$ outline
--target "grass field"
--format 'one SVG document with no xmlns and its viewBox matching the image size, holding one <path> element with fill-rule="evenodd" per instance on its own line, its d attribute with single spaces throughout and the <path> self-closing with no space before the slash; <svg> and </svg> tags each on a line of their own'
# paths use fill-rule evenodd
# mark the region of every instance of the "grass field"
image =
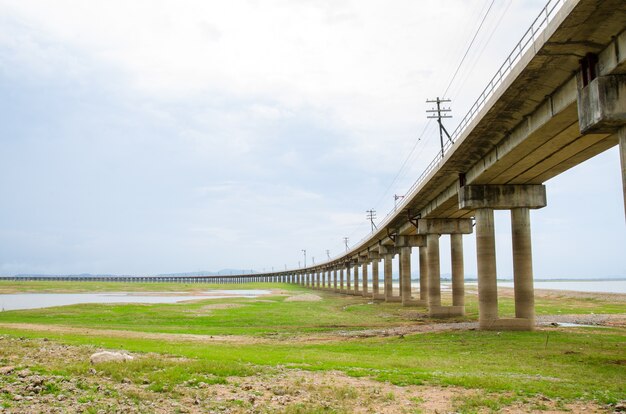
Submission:
<svg viewBox="0 0 626 414">
<path fill-rule="evenodd" d="M 368 401 L 387 412 L 429 412 L 429 394 L 421 395 L 422 390 L 454 391 L 445 407 L 461 412 L 489 412 L 512 406 L 523 410 L 577 410 L 576 404 L 593 404 L 592 409 L 607 410 L 626 398 L 626 329 L 621 327 L 579 328 L 544 328 L 534 332 L 484 332 L 466 329 L 400 334 L 374 334 L 359 338 L 358 331 L 394 332 L 398 328 L 441 323 L 424 317 L 424 308 L 403 308 L 397 304 L 373 303 L 365 299 L 313 291 L 323 299 L 315 302 L 288 302 L 286 298 L 309 290 L 282 284 L 251 284 L 238 287 L 274 289 L 275 294 L 257 299 L 229 298 L 174 304 L 88 304 L 0 313 L 0 334 L 5 335 L 0 357 L 3 365 L 15 364 L 15 358 L 31 371 L 89 382 L 92 376 L 139 390 L 146 394 L 130 406 L 138 409 L 154 395 L 178 401 L 184 409 L 189 392 L 200 388 L 209 393 L 224 387 L 252 395 L 257 405 L 248 398 L 197 406 L 220 411 L 219 404 L 232 412 L 262 411 L 264 406 L 273 408 L 273 400 L 264 401 L 256 384 L 242 392 L 238 383 L 262 377 L 278 383 L 289 392 L 270 393 L 271 399 L 291 395 L 291 401 L 267 412 L 353 412 L 355 401 L 363 400 L 362 388 L 393 387 L 394 396 L 374 393 Z M 5 283 L 0 283 L 0 292 L 161 291 L 203 290 L 208 286 L 165 284 L 58 283 Z M 566 296 L 537 298 L 537 314 L 593 314 L 626 313 L 624 302 Z M 127 351 L 142 357 L 125 364 L 105 364 L 92 373 L 87 354 L 101 348 Z M 332 374 L 348 385 L 320 385 L 308 399 L 294 396 L 297 388 Z M 38 362 L 38 349 L 52 345 L 72 348 L 73 358 L 48 357 L 45 363 Z M 468 293 L 468 315 L 456 321 L 476 321 L 476 297 Z M 88 407 L 98 407 L 99 393 L 80 393 Z M 512 299 L 504 294 L 499 306 L 503 315 L 512 313 Z M 352 387 L 359 391 L 336 394 L 337 387 Z M 6 407 L 20 404 L 5 398 Z M 399 398 L 409 389 L 413 396 Z M 365 381 L 362 387 L 349 381 Z M 303 384 L 293 383 L 299 377 Z"/>
</svg>

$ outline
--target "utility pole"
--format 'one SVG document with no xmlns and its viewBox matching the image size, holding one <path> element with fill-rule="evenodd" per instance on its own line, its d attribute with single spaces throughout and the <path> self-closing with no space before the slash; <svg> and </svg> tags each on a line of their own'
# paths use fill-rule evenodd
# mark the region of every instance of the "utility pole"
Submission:
<svg viewBox="0 0 626 414">
<path fill-rule="evenodd" d="M 302 249 L 302 250 L 304 257 L 304 266 L 306 269 L 307 264 L 306 266 L 306 249 Z"/>
<path fill-rule="evenodd" d="M 313 255 L 312 260 L 312 265 L 315 265 L 315 258 Z"/>
<path fill-rule="evenodd" d="M 349 239 L 348 237 L 344 237 L 344 242 L 346 250 L 346 253 L 349 249 L 348 243 Z"/>
<path fill-rule="evenodd" d="M 404 195 L 400 195 L 394 194 L 394 211 L 396 211 L 397 207 L 397 201 L 404 198 Z"/>
<path fill-rule="evenodd" d="M 367 215 L 366 218 L 370 221 L 371 225 L 371 230 L 373 234 L 375 228 L 376 230 L 377 228 L 374 222 L 374 219 L 376 219 L 376 210 L 372 209 L 366 211 Z"/>
<path fill-rule="evenodd" d="M 450 135 L 442 123 L 442 118 L 452 118 L 452 116 L 446 114 L 452 111 L 451 110 L 450 107 L 446 108 L 441 106 L 441 103 L 448 103 L 452 101 L 448 99 L 441 99 L 437 96 L 436 100 L 427 100 L 426 103 L 436 103 L 436 107 L 425 111 L 428 113 L 432 113 L 432 115 L 428 115 L 427 118 L 432 119 L 436 119 L 439 125 L 440 140 L 441 148 L 441 153 L 442 159 L 444 156 L 444 149 L 443 134 L 445 134 L 450 142 L 453 143 Z"/>
<path fill-rule="evenodd" d="M 327 257 L 330 261 L 330 254 L 328 248 L 326 251 Z"/>
</svg>

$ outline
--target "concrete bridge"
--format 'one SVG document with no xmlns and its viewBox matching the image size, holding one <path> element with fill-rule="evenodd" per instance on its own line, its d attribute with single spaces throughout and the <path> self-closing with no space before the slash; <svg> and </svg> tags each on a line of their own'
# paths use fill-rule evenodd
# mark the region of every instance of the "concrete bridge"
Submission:
<svg viewBox="0 0 626 414">
<path fill-rule="evenodd" d="M 405 306 L 424 306 L 432 317 L 462 316 L 465 311 L 464 296 L 463 235 L 476 232 L 480 329 L 505 329 L 532 330 L 535 324 L 530 211 L 547 206 L 545 181 L 616 145 L 620 147 L 626 211 L 626 2 L 622 0 L 551 0 L 512 52 L 452 135 L 453 143 L 449 143 L 409 190 L 396 210 L 387 215 L 376 231 L 343 255 L 310 267 L 263 274 L 184 278 L 184 282 L 283 282 L 345 294 L 366 296 L 378 300 L 401 302 Z M 499 318 L 495 247 L 494 210 L 510 210 L 513 247 L 515 318 Z M 450 235 L 452 271 L 452 306 L 442 306 L 441 294 L 439 239 L 441 235 Z M 420 297 L 412 297 L 411 256 L 415 252 L 419 255 Z M 392 287 L 392 259 L 399 254 L 400 295 L 394 297 Z M 127 281 L 171 281 L 160 278 L 126 278 Z"/>
</svg>

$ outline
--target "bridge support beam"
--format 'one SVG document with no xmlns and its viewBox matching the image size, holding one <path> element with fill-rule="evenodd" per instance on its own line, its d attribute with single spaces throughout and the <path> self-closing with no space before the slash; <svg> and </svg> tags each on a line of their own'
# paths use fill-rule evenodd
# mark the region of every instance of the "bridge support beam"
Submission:
<svg viewBox="0 0 626 414">
<path fill-rule="evenodd" d="M 420 285 L 420 300 L 427 301 L 428 299 L 428 279 L 427 256 L 427 249 L 424 245 L 419 248 L 419 263 Z"/>
<path fill-rule="evenodd" d="M 625 218 L 626 216 L 626 98 L 626 75 L 621 74 L 617 75 L 601 76 L 583 83 L 583 77 L 579 75 L 578 108 L 579 127 L 582 133 L 607 133 L 618 134 L 622 175 Z"/>
<path fill-rule="evenodd" d="M 379 268 L 380 257 L 379 253 L 374 251 L 368 252 L 368 257 L 371 261 L 372 265 L 372 298 L 375 300 L 384 300 L 384 295 L 380 294 Z"/>
<path fill-rule="evenodd" d="M 369 265 L 368 261 L 364 261 L 362 264 L 362 289 L 361 293 L 364 297 L 368 296 L 368 282 L 369 284 L 368 265 Z"/>
<path fill-rule="evenodd" d="M 353 278 L 354 276 L 353 282 L 354 284 L 352 294 L 354 295 L 358 295 L 360 294 L 359 289 L 359 267 L 358 263 L 355 263 L 353 267 Z"/>
<path fill-rule="evenodd" d="M 380 245 L 379 248 L 379 255 L 383 257 L 384 286 L 384 300 L 387 302 L 401 302 L 401 296 L 393 296 L 393 283 L 392 279 L 393 271 L 393 257 L 397 253 L 396 249 L 390 246 Z"/>
<path fill-rule="evenodd" d="M 452 281 L 452 286 L 453 306 L 462 307 L 464 313 L 465 307 L 464 271 L 463 242 L 462 234 L 450 234 L 451 244 L 451 259 Z"/>
<path fill-rule="evenodd" d="M 339 270 L 339 293 L 345 293 L 344 282 L 344 270 L 345 269 L 341 268 Z"/>
<path fill-rule="evenodd" d="M 411 259 L 412 247 L 426 246 L 426 238 L 422 235 L 402 235 L 396 237 L 395 246 L 399 250 L 400 256 L 400 292 L 403 306 L 425 306 L 426 302 L 415 299 L 413 299 L 412 294 L 411 267 Z"/>
<path fill-rule="evenodd" d="M 428 299 L 429 315 L 435 318 L 461 316 L 465 314 L 464 299 L 464 271 L 463 264 L 462 235 L 472 233 L 472 223 L 470 219 L 419 219 L 417 225 L 417 233 L 427 236 L 426 251 L 427 261 Z M 452 277 L 452 306 L 442 306 L 441 294 L 440 260 L 439 241 L 441 234 L 449 234 L 451 245 Z"/>
<path fill-rule="evenodd" d="M 461 209 L 470 209 L 475 210 L 479 301 L 479 324 L 481 329 L 502 330 L 534 330 L 535 322 L 534 299 L 529 209 L 545 208 L 546 202 L 545 185 L 472 185 L 461 187 L 459 193 L 459 205 Z M 511 210 L 513 246 L 515 305 L 516 318 L 498 318 L 497 278 L 495 244 L 494 209 Z"/>
<path fill-rule="evenodd" d="M 619 142 L 620 156 L 622 177 L 623 189 L 624 207 L 625 217 L 626 219 L 626 125 L 619 129 Z"/>
</svg>

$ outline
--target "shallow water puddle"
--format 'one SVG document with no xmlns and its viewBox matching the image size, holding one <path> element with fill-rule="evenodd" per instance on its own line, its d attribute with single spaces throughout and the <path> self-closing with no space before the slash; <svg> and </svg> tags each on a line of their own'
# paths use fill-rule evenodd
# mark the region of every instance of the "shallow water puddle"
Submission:
<svg viewBox="0 0 626 414">
<path fill-rule="evenodd" d="M 151 304 L 172 303 L 193 300 L 228 298 L 254 298 L 271 293 L 267 290 L 215 290 L 200 292 L 132 292 L 74 293 L 34 293 L 0 294 L 0 310 L 4 311 L 43 308 L 88 303 L 147 303 Z"/>
</svg>

